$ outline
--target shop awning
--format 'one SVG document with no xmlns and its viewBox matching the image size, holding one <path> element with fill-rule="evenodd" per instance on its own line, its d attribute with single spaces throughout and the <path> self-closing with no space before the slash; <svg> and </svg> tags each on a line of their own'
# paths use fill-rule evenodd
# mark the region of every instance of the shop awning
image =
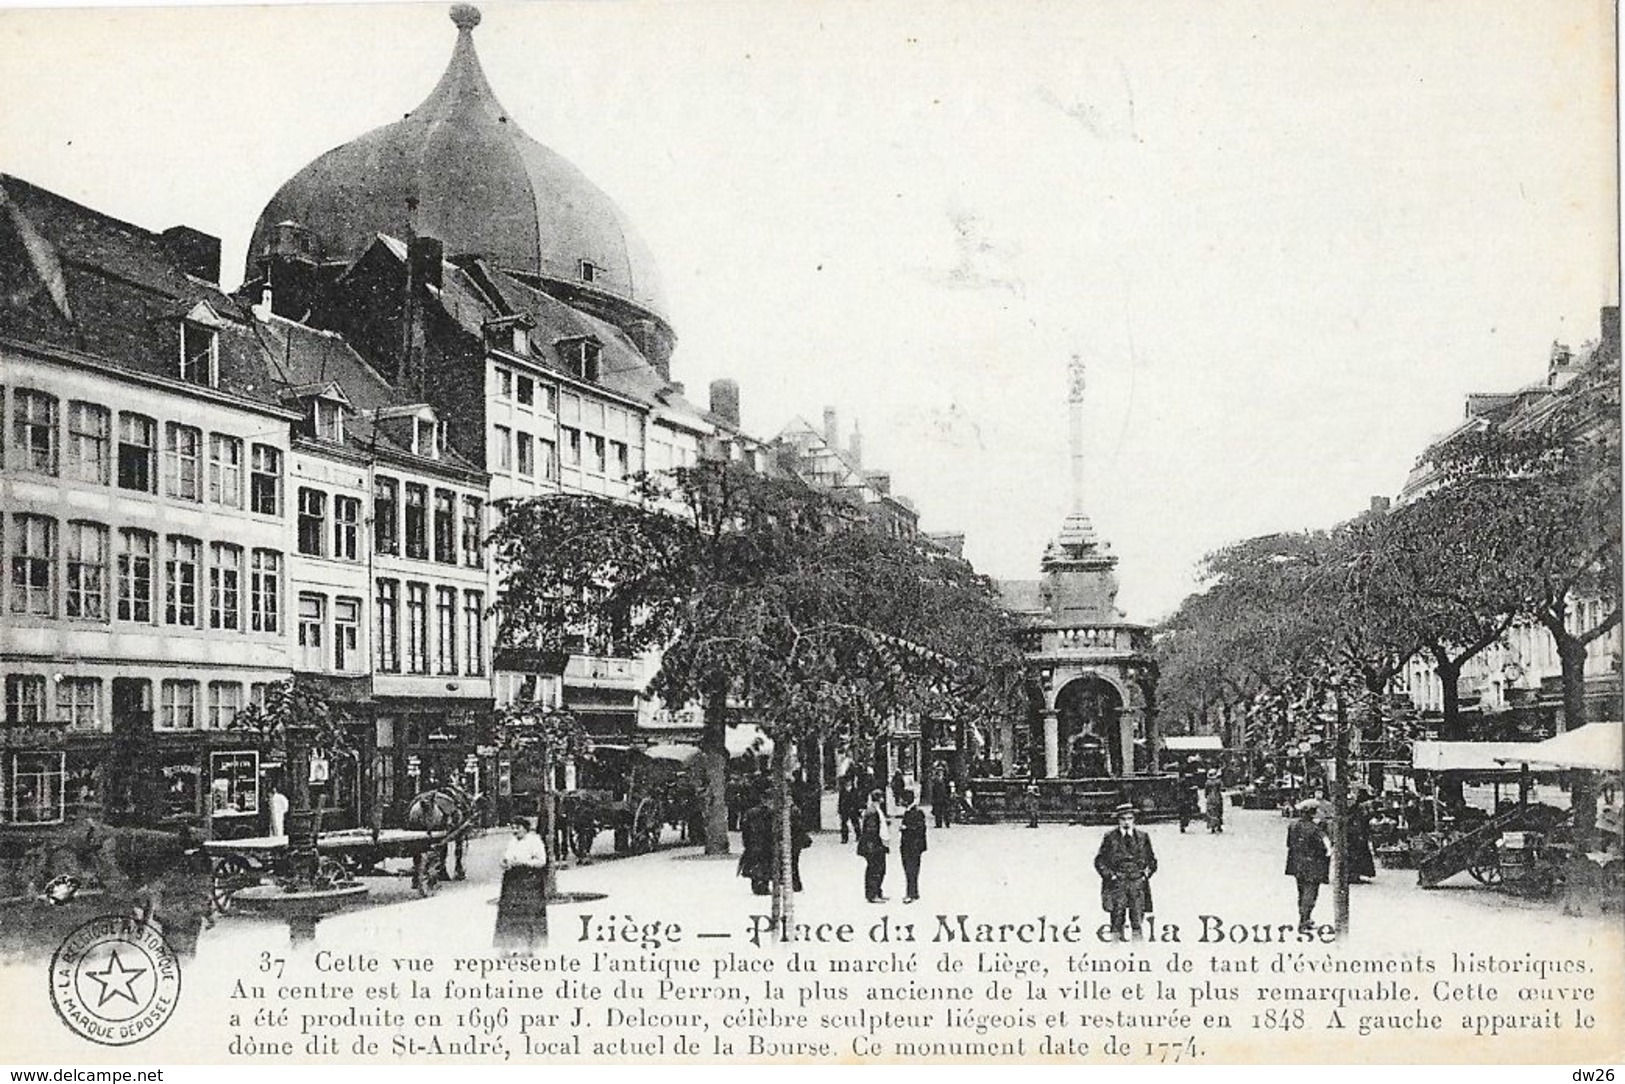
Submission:
<svg viewBox="0 0 1625 1084">
<path fill-rule="evenodd" d="M 1162 742 L 1163 748 L 1171 752 L 1213 752 L 1222 751 L 1224 747 L 1221 737 L 1217 735 L 1172 735 L 1164 737 Z"/>
<path fill-rule="evenodd" d="M 1622 745 L 1622 722 L 1598 722 L 1588 724 L 1555 736 L 1543 742 L 1531 744 L 1518 759 L 1533 766 L 1620 772 L 1625 755 Z"/>
<path fill-rule="evenodd" d="M 1461 771 L 1517 771 L 1519 764 L 1527 762 L 1530 754 L 1541 743 L 1525 742 L 1421 741 L 1416 741 L 1412 750 L 1412 767 L 1419 770 L 1440 772 Z"/>
<path fill-rule="evenodd" d="M 726 748 L 730 758 L 745 756 L 768 756 L 774 752 L 774 742 L 754 723 L 739 723 L 728 727 L 726 731 Z"/>
</svg>

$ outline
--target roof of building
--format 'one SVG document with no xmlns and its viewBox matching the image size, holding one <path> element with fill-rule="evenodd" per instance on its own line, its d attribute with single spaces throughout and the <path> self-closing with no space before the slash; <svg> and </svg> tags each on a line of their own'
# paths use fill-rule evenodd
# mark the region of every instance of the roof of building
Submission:
<svg viewBox="0 0 1625 1084">
<path fill-rule="evenodd" d="M 379 232 L 399 237 L 432 236 L 442 241 L 449 256 L 479 255 L 496 268 L 568 282 L 576 288 L 620 299 L 665 319 L 665 302 L 655 261 L 616 205 L 570 162 L 528 136 L 495 97 L 476 54 L 471 31 L 481 18 L 476 8 L 459 4 L 451 12 L 459 33 L 448 67 L 427 99 L 403 119 L 367 133 L 318 157 L 283 185 L 261 213 L 249 250 L 249 279 L 275 225 L 290 220 L 310 231 L 325 261 L 354 260 Z M 583 272 L 583 262 L 592 266 L 590 282 Z"/>
<path fill-rule="evenodd" d="M 180 326 L 187 318 L 200 318 L 218 333 L 219 391 L 273 405 L 277 396 L 265 387 L 265 361 L 243 308 L 215 285 L 186 274 L 156 233 L 94 210 L 12 176 L 0 175 L 0 333 L 45 346 L 91 355 L 110 365 L 146 375 L 179 379 Z"/>
</svg>

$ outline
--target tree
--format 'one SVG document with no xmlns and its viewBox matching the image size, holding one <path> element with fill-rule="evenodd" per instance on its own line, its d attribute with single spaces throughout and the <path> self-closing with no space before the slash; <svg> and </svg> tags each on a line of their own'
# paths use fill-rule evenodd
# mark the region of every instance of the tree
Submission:
<svg viewBox="0 0 1625 1084">
<path fill-rule="evenodd" d="M 495 747 L 498 757 L 507 760 L 513 768 L 540 781 L 535 810 L 542 838 L 547 841 L 549 859 L 545 873 L 545 892 L 549 897 L 557 895 L 556 867 L 557 805 L 552 790 L 552 767 L 561 761 L 584 754 L 587 750 L 587 735 L 573 714 L 537 704 L 520 702 L 498 710 L 491 717 L 487 730 L 488 743 Z"/>
</svg>

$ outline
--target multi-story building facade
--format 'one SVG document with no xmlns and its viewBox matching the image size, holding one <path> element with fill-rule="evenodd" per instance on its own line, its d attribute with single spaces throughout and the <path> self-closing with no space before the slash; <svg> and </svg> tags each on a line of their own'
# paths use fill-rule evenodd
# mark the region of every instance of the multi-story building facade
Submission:
<svg viewBox="0 0 1625 1084">
<path fill-rule="evenodd" d="M 152 235 L 10 178 L 0 178 L 0 193 L 10 213 L 0 231 L 1 293 L 11 300 L 0 312 L 0 354 L 5 435 L 0 480 L 6 574 L 0 587 L 0 671 L 4 672 L 6 711 L 0 738 L 0 822 L 48 824 L 94 809 L 116 819 L 193 823 L 226 833 L 257 825 L 262 803 L 260 753 L 230 728 L 236 714 L 268 684 L 288 675 L 290 411 L 264 392 L 259 347 L 250 318 L 216 287 L 219 243 L 187 229 Z"/>
</svg>

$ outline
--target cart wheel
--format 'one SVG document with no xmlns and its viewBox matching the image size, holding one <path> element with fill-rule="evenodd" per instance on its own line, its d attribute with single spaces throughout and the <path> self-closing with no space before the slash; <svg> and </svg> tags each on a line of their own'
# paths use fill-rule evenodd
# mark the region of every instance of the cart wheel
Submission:
<svg viewBox="0 0 1625 1084">
<path fill-rule="evenodd" d="M 630 850 L 637 854 L 647 853 L 653 850 L 658 841 L 659 831 L 658 813 L 652 800 L 645 799 L 638 807 L 633 819 L 630 840 Z"/>
<path fill-rule="evenodd" d="M 1469 862 L 1468 871 L 1475 880 L 1487 886 L 1495 886 L 1503 881 L 1503 873 L 1495 847 L 1491 846 L 1480 850 Z"/>
<path fill-rule="evenodd" d="M 246 860 L 238 855 L 227 855 L 216 859 L 212 866 L 211 895 L 216 910 L 221 913 L 229 913 L 232 908 L 232 896 L 238 890 L 256 883 L 257 878 Z"/>
<path fill-rule="evenodd" d="M 414 871 L 413 886 L 421 897 L 427 897 L 433 895 L 438 891 L 443 871 L 443 864 L 439 849 L 432 848 L 417 855 L 414 859 Z"/>
</svg>

